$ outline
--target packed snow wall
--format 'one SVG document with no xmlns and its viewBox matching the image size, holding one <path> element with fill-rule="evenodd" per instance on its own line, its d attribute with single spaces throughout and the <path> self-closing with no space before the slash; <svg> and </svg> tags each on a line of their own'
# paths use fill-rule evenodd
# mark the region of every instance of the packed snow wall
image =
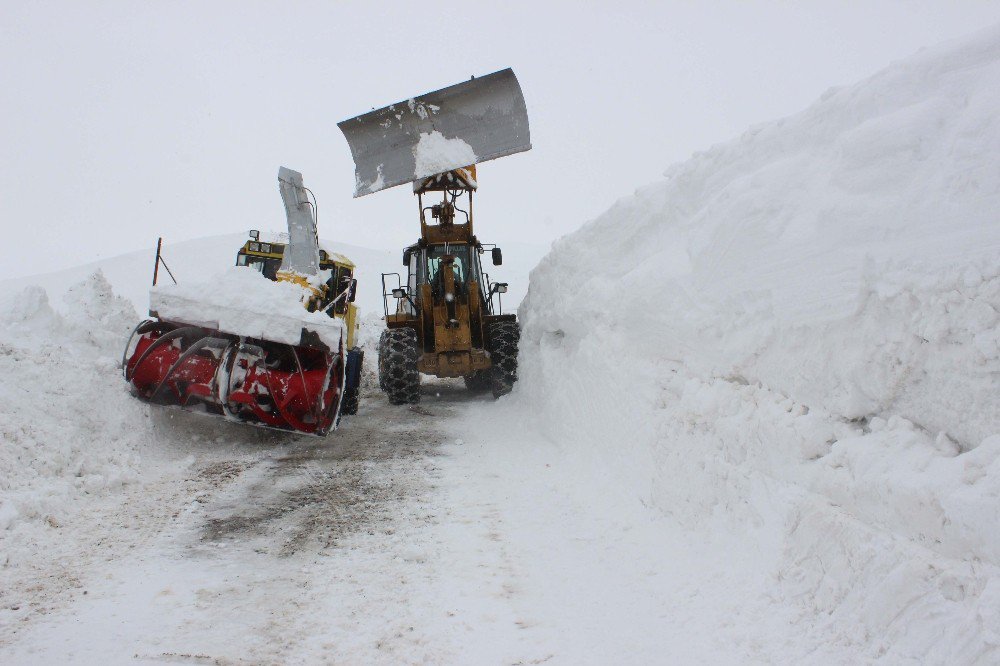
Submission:
<svg viewBox="0 0 1000 666">
<path fill-rule="evenodd" d="M 520 310 L 523 328 L 520 379 L 513 398 L 531 405 L 539 424 L 585 468 L 601 468 L 607 491 L 638 495 L 678 527 L 733 535 L 725 546 L 759 553 L 783 598 L 795 600 L 820 640 L 858 644 L 877 656 L 989 662 L 1000 653 L 1000 343 L 1000 27 L 969 38 L 920 52 L 855 85 L 834 89 L 798 115 L 752 128 L 739 138 L 697 154 L 558 243 L 532 273 L 528 297 Z"/>
<path fill-rule="evenodd" d="M 130 302 L 114 295 L 110 285 L 99 271 L 70 287 L 64 297 L 62 313 L 51 307 L 46 290 L 34 286 L 0 300 L 0 446 L 0 531 L 5 530 L 6 565 L 15 566 L 18 558 L 31 559 L 31 548 L 18 548 L 18 543 L 34 541 L 45 524 L 57 526 L 70 522 L 85 504 L 83 498 L 104 496 L 137 479 L 141 469 L 138 452 L 152 436 L 144 406 L 130 396 L 121 377 L 120 364 L 123 342 L 139 319 Z"/>
</svg>

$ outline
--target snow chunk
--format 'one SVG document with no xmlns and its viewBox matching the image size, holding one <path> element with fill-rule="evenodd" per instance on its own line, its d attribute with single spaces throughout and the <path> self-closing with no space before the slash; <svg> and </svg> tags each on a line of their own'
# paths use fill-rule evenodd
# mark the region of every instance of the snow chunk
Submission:
<svg viewBox="0 0 1000 666">
<path fill-rule="evenodd" d="M 410 98 L 406 103 L 411 113 L 415 114 L 422 120 L 427 119 L 431 114 L 436 113 L 440 110 L 439 106 L 432 104 L 421 102 L 414 99 Z"/>
<path fill-rule="evenodd" d="M 136 324 L 139 318 L 134 306 L 126 299 L 114 294 L 112 287 L 102 271 L 98 269 L 85 280 L 70 288 L 62 298 L 65 314 L 65 318 L 89 335 L 100 348 L 110 355 L 116 355 L 120 353 L 122 342 Z"/>
<path fill-rule="evenodd" d="M 81 282 L 71 285 L 62 298 L 65 314 L 58 313 L 52 308 L 46 290 L 36 285 L 27 286 L 19 293 L 8 296 L 0 306 L 0 330 L 26 347 L 37 348 L 61 337 L 67 342 L 84 342 L 97 348 L 105 354 L 114 357 L 120 354 L 123 341 L 137 322 L 138 316 L 130 301 L 114 294 L 111 286 L 101 271 L 97 270 Z"/>
<path fill-rule="evenodd" d="M 370 192 L 374 192 L 382 189 L 384 185 L 383 171 L 384 165 L 380 163 L 377 168 L 377 176 L 376 180 L 369 185 L 368 188 Z"/>
<path fill-rule="evenodd" d="M 60 325 L 61 321 L 50 305 L 47 292 L 41 287 L 33 285 L 25 288 L 18 294 L 7 297 L 4 301 L 2 309 L 4 315 L 0 323 L 0 327 L 7 328 L 18 328 L 26 331 L 30 330 L 43 331 L 48 327 Z"/>
<path fill-rule="evenodd" d="M 419 140 L 413 151 L 415 162 L 415 177 L 422 178 L 457 168 L 475 164 L 478 158 L 470 145 L 460 138 L 447 139 L 439 131 L 435 130 L 429 133 L 421 133 Z"/>
</svg>

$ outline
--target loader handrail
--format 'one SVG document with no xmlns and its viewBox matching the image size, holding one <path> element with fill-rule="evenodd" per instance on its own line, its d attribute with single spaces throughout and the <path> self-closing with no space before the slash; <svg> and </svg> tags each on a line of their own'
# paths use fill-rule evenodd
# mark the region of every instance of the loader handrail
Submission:
<svg viewBox="0 0 1000 666">
<path fill-rule="evenodd" d="M 393 292 L 398 291 L 403 291 L 405 299 L 410 305 L 414 312 L 418 311 L 417 305 L 412 299 L 406 288 L 402 285 L 400 273 L 382 273 L 383 301 L 385 317 L 389 317 L 388 302 L 389 296 L 399 299 Z M 386 278 L 394 275 L 397 279 L 397 286 L 393 289 L 387 289 L 386 284 Z"/>
<path fill-rule="evenodd" d="M 498 315 L 502 314 L 502 302 L 501 293 L 506 293 L 506 290 L 502 291 L 498 289 L 500 286 L 507 287 L 507 283 L 493 282 L 487 272 L 483 271 L 482 274 L 488 290 L 486 291 L 488 308 L 491 315 Z M 494 307 L 494 296 L 496 296 L 496 307 Z"/>
<path fill-rule="evenodd" d="M 386 288 L 386 278 L 390 276 L 395 276 L 397 279 L 397 289 L 401 287 L 401 277 L 399 273 L 382 273 L 381 275 L 383 291 L 383 297 L 384 313 L 387 318 L 389 314 L 388 307 L 388 298 L 391 294 L 392 290 Z"/>
</svg>

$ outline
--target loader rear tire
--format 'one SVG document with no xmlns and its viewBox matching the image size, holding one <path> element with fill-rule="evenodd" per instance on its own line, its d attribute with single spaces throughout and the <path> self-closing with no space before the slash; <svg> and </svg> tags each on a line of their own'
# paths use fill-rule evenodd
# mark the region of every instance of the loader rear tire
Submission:
<svg viewBox="0 0 1000 666">
<path fill-rule="evenodd" d="M 414 404 L 420 401 L 420 376 L 416 366 L 420 353 L 416 331 L 409 328 L 397 328 L 384 330 L 379 345 L 379 385 L 387 395 L 390 404 Z"/>
<path fill-rule="evenodd" d="M 477 371 L 472 374 L 463 377 L 464 382 L 467 389 L 472 392 L 483 392 L 491 389 L 492 385 L 492 375 L 490 369 Z"/>
<path fill-rule="evenodd" d="M 490 350 L 492 363 L 491 374 L 491 387 L 493 395 L 497 398 L 510 392 L 517 379 L 517 366 L 518 348 L 520 333 L 518 323 L 514 321 L 501 321 L 493 323 L 490 327 Z"/>
</svg>

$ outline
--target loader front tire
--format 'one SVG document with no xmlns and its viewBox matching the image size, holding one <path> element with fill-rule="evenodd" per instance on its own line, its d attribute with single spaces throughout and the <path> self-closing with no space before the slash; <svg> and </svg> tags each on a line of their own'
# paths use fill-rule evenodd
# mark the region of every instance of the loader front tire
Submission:
<svg viewBox="0 0 1000 666">
<path fill-rule="evenodd" d="M 390 404 L 414 404 L 420 401 L 420 376 L 416 366 L 420 353 L 416 331 L 409 328 L 397 328 L 384 330 L 379 345 L 379 385 L 387 395 Z"/>
<path fill-rule="evenodd" d="M 387 393 L 387 387 L 384 380 L 385 374 L 383 370 L 384 366 L 384 358 L 387 356 L 383 353 L 383 349 L 388 349 L 390 329 L 386 329 L 382 331 L 378 345 L 378 381 L 380 390 Z"/>
<path fill-rule="evenodd" d="M 466 387 L 469 391 L 478 393 L 490 390 L 492 386 L 492 373 L 491 369 L 477 371 L 470 375 L 464 376 L 463 379 Z"/>
<path fill-rule="evenodd" d="M 517 379 L 517 362 L 520 331 L 516 321 L 501 321 L 493 323 L 490 327 L 490 351 L 492 363 L 491 372 L 491 387 L 493 395 L 497 398 L 510 392 Z"/>
</svg>

